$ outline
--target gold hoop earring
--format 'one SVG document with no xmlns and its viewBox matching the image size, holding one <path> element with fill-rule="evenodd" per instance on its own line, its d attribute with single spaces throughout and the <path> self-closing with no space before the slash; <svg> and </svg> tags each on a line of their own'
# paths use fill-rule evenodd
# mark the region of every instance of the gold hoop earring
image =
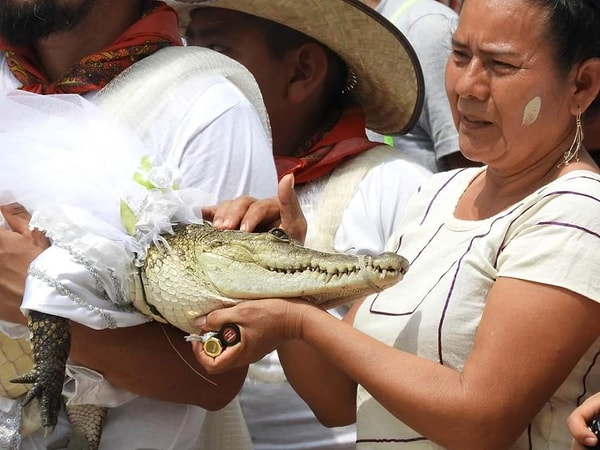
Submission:
<svg viewBox="0 0 600 450">
<path fill-rule="evenodd" d="M 557 167 L 567 166 L 574 160 L 579 162 L 578 153 L 584 140 L 584 136 L 581 118 L 582 114 L 580 109 L 576 119 L 576 131 L 575 136 L 573 142 L 570 147 L 563 155 L 562 160 Z"/>
<path fill-rule="evenodd" d="M 354 90 L 358 84 L 358 78 L 355 72 L 349 67 L 347 67 L 347 71 L 348 73 L 345 87 L 341 90 L 341 95 L 345 95 Z"/>
</svg>

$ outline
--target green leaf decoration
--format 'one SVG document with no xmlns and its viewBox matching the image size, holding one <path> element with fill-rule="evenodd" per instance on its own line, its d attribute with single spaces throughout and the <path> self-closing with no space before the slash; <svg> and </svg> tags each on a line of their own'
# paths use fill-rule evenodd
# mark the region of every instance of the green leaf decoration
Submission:
<svg viewBox="0 0 600 450">
<path fill-rule="evenodd" d="M 133 177 L 133 180 L 144 187 L 149 190 L 156 189 L 156 186 L 154 185 L 144 177 L 145 176 L 138 172 L 136 172 Z"/>
<path fill-rule="evenodd" d="M 141 162 L 141 167 L 148 172 L 152 169 L 152 163 L 149 156 L 145 155 L 147 156 L 143 156 Z"/>
<path fill-rule="evenodd" d="M 137 218 L 133 211 L 125 201 L 121 199 L 120 204 L 120 210 L 121 220 L 125 228 L 127 233 L 131 235 L 135 235 L 136 229 Z"/>
</svg>

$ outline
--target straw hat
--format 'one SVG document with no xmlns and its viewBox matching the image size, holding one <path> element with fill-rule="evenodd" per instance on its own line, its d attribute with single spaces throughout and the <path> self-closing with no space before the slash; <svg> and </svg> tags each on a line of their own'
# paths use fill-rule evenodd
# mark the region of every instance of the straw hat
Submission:
<svg viewBox="0 0 600 450">
<path fill-rule="evenodd" d="M 416 123 L 421 111 L 423 99 L 423 78 L 416 54 L 404 35 L 392 24 L 382 16 L 358 0 L 167 0 L 168 4 L 178 10 L 181 28 L 185 29 L 190 19 L 190 13 L 193 9 L 204 6 L 230 9 L 276 22 L 303 33 L 324 44 L 339 55 L 357 79 L 351 93 L 367 115 L 367 128 L 381 134 L 396 135 L 408 132 Z"/>
</svg>

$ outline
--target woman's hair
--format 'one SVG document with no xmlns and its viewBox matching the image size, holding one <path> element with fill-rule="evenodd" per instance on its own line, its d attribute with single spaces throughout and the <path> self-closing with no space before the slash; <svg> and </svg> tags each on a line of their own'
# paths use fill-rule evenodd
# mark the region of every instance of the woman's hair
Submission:
<svg viewBox="0 0 600 450">
<path fill-rule="evenodd" d="M 594 57 L 600 58 L 600 0 L 527 0 L 546 11 L 548 24 L 547 29 L 547 36 L 555 50 L 555 59 L 558 69 L 567 72 L 577 64 Z M 597 96 L 588 109 L 586 113 L 588 117 L 595 115 L 600 111 L 600 96 Z"/>
</svg>

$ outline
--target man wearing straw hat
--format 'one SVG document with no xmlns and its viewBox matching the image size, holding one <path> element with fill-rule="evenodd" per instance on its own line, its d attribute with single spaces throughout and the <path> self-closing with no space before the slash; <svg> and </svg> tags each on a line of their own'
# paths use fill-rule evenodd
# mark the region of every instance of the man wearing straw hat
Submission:
<svg viewBox="0 0 600 450">
<path fill-rule="evenodd" d="M 266 118 L 256 112 L 264 110 L 259 91 L 247 70 L 230 59 L 204 49 L 186 49 L 181 46 L 176 13 L 164 3 L 144 0 L 29 0 L 5 0 L 0 3 L 0 90 L 5 104 L 23 99 L 22 106 L 30 106 L 32 114 L 15 117 L 15 108 L 0 109 L 0 128 L 3 133 L 13 131 L 1 126 L 8 123 L 36 132 L 29 118 L 41 116 L 63 120 L 72 109 L 61 110 L 63 104 L 86 105 L 84 110 L 103 110 L 132 128 L 141 142 L 180 171 L 182 186 L 202 188 L 211 197 L 210 204 L 243 194 L 261 197 L 275 194 L 276 182 Z M 195 449 L 206 409 L 219 409 L 228 403 L 238 392 L 247 371 L 241 369 L 206 381 L 180 331 L 151 322 L 116 330 L 94 331 L 73 321 L 71 359 L 101 372 L 75 367 L 69 369 L 76 381 L 75 392 L 84 396 L 83 402 L 99 401 L 111 407 L 100 448 L 113 450 L 152 449 Z M 47 242 L 28 230 L 27 215 L 4 208 L 3 212 L 14 231 L 0 230 L 0 319 L 17 324 L 26 323 L 19 309 L 22 298 L 31 291 L 23 286 L 31 263 L 60 268 L 64 258 L 71 264 L 70 255 L 54 245 L 44 251 Z M 61 416 L 56 430 L 46 441 L 42 430 L 21 442 L 20 449 L 44 448 L 64 433 L 67 421 Z M 78 296 L 83 303 L 68 302 L 76 295 L 57 296 L 57 300 L 66 301 L 72 314 L 80 310 L 111 318 L 115 311 L 102 311 L 85 296 Z M 0 399 L 0 448 L 17 448 L 19 438 L 8 429 L 4 399 Z M 72 144 L 72 136 L 87 131 L 66 126 L 55 130 L 40 121 L 40 128 L 51 131 L 54 140 L 63 139 L 65 148 Z M 117 133 L 107 118 L 99 132 L 89 134 L 88 138 L 95 146 Z M 90 280 L 94 266 L 80 265 L 82 279 Z M 42 170 L 35 179 L 21 180 L 44 188 Z M 0 146 L 0 150 L 18 155 L 19 150 Z M 74 117 L 78 125 L 86 126 L 85 117 Z M 0 179 L 0 190 L 13 188 Z M 91 130 L 99 124 L 89 123 Z"/>
<path fill-rule="evenodd" d="M 414 125 L 420 112 L 423 92 L 420 69 L 412 49 L 404 37 L 392 24 L 357 0 L 217 0 L 199 8 L 172 1 L 179 11 L 188 44 L 212 48 L 243 63 L 257 79 L 271 121 L 275 159 L 280 179 L 292 173 L 308 223 L 307 245 L 325 250 L 374 254 L 382 251 L 388 235 L 394 230 L 404 202 L 431 173 L 404 159 L 398 150 L 369 141 L 365 134 L 365 125 L 384 134 L 394 135 L 405 133 Z M 251 366 L 241 396 L 242 404 L 256 449 L 349 449 L 355 446 L 354 426 L 331 430 L 319 425 L 312 413 L 289 387 L 275 354 Z M 252 199 L 244 198 L 221 206 L 214 218 L 219 226 L 221 210 L 240 212 L 228 226 L 236 227 L 247 208 L 253 209 Z"/>
</svg>

